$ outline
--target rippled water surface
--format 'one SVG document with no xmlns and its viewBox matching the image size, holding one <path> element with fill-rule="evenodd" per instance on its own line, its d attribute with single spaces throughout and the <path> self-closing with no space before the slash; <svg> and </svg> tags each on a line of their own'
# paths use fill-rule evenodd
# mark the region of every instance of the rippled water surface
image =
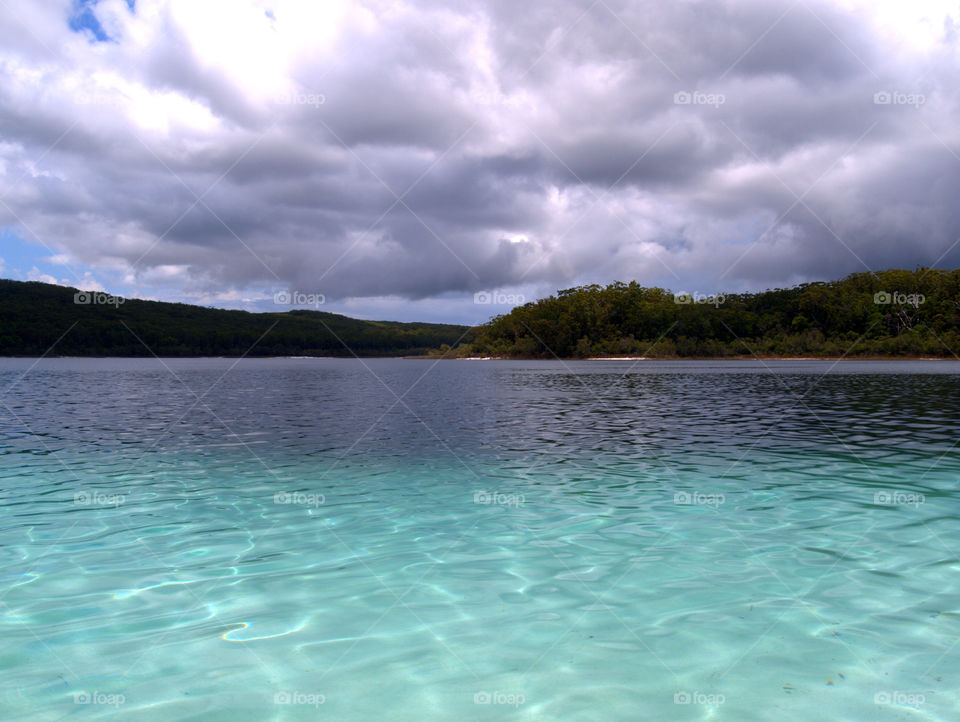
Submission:
<svg viewBox="0 0 960 722">
<path fill-rule="evenodd" d="M 274 720 L 960 720 L 960 434 L 960 362 L 456 362 L 300 359 L 233 360 L 5 359 L 0 364 L 0 708 L 1 719 Z"/>
</svg>

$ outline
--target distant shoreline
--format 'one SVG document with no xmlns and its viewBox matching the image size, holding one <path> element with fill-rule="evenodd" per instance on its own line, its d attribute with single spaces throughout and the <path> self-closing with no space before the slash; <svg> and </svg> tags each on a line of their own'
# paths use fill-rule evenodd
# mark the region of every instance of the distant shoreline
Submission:
<svg viewBox="0 0 960 722">
<path fill-rule="evenodd" d="M 853 356 L 784 356 L 759 354 L 757 355 L 668 357 L 622 356 L 605 356 L 581 358 L 573 357 L 550 358 L 511 356 L 476 356 L 464 357 L 435 355 L 413 356 L 404 356 L 403 358 L 413 360 L 489 361 L 649 361 L 655 362 L 672 361 L 807 361 L 959 361 L 956 357 L 947 356 L 937 357 L 914 355 L 882 356 L 875 355 Z"/>
<path fill-rule="evenodd" d="M 661 362 L 692 361 L 896 361 L 960 361 L 957 357 L 943 356 L 936 357 L 913 355 L 883 356 L 781 356 L 761 355 L 674 357 L 614 356 L 549 358 L 512 356 L 473 356 L 467 357 L 432 355 L 404 355 L 279 356 L 180 355 L 176 356 L 82 355 L 0 355 L 0 359 L 172 359 L 232 359 L 345 360 L 390 359 L 421 360 L 471 361 L 597 361 L 634 362 L 638 361 Z"/>
</svg>

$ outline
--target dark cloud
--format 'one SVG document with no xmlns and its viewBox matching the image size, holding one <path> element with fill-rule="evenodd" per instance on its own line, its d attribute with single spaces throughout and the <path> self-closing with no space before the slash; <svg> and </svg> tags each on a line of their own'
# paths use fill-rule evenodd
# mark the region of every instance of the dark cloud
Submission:
<svg viewBox="0 0 960 722">
<path fill-rule="evenodd" d="M 956 20 L 944 14 L 934 35 L 924 37 L 863 4 L 773 1 L 656 3 L 563 1 L 545 4 L 441 2 L 314 4 L 278 3 L 271 13 L 237 4 L 228 35 L 219 17 L 180 0 L 140 7 L 90 6 L 111 39 L 101 44 L 70 30 L 67 5 L 0 7 L 0 196 L 0 223 L 110 282 L 171 297 L 200 291 L 212 299 L 238 292 L 266 298 L 277 287 L 311 288 L 332 298 L 452 299 L 490 288 L 552 289 L 580 282 L 625 279 L 677 287 L 765 287 L 893 266 L 960 265 L 958 193 Z"/>
</svg>

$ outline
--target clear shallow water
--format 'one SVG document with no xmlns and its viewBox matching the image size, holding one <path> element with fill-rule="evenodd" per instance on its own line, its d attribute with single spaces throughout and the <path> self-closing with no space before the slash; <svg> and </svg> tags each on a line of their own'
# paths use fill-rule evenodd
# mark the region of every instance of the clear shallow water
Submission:
<svg viewBox="0 0 960 722">
<path fill-rule="evenodd" d="M 883 362 L 439 362 L 403 360 L 244 360 L 5 359 L 0 361 L 0 713 L 2 719 L 515 720 L 955 720 L 960 718 L 960 446 L 960 362 Z"/>
</svg>

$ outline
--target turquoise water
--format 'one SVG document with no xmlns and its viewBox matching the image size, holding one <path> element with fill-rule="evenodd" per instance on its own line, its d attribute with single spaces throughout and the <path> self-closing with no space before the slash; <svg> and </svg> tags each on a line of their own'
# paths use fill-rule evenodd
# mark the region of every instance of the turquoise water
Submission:
<svg viewBox="0 0 960 722">
<path fill-rule="evenodd" d="M 960 362 L 454 362 L 298 359 L 233 360 L 5 359 L 0 367 L 0 719 L 393 720 L 960 720 L 960 446 Z"/>
</svg>

